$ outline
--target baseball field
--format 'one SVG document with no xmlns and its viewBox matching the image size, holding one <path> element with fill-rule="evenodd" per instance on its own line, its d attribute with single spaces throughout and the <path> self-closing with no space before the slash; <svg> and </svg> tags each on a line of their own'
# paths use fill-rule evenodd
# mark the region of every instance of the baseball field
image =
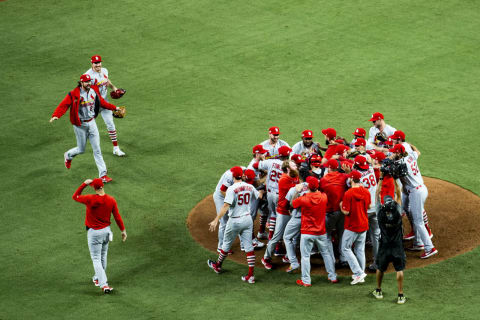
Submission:
<svg viewBox="0 0 480 320">
<path fill-rule="evenodd" d="M 480 3 L 476 1 L 325 1 L 297 0 L 235 1 L 183 0 L 55 1 L 0 0 L 1 47 L 0 104 L 3 113 L 0 142 L 2 182 L 0 186 L 0 320 L 9 319 L 399 319 L 478 319 L 480 310 L 480 255 L 478 231 L 472 223 L 458 221 L 466 216 L 480 220 L 480 207 L 466 204 L 480 193 L 479 113 L 480 95 Z M 464 197 L 437 194 L 426 202 L 442 199 L 452 208 L 470 208 L 466 211 L 452 210 L 450 218 L 440 220 L 435 210 L 427 212 L 436 237 L 448 236 L 432 263 L 405 271 L 406 305 L 396 305 L 396 284 L 394 274 L 386 275 L 383 286 L 385 299 L 378 301 L 369 294 L 375 287 L 374 275 L 367 276 L 365 284 L 350 286 L 348 275 L 341 276 L 339 285 L 328 284 L 321 273 L 313 276 L 311 289 L 295 286 L 296 277 L 279 270 L 256 269 L 257 284 L 249 285 L 240 280 L 247 266 L 229 259 L 224 264 L 225 273 L 216 276 L 205 263 L 217 255 L 195 240 L 186 223 L 190 211 L 213 192 L 221 174 L 234 165 L 248 165 L 252 147 L 267 138 L 267 128 L 279 125 L 283 139 L 293 146 L 304 129 L 312 129 L 319 139 L 322 128 L 332 127 L 349 140 L 355 127 L 370 128 L 370 114 L 382 111 L 387 123 L 406 132 L 407 140 L 422 150 L 419 166 L 423 175 L 450 182 L 467 190 Z M 72 194 L 85 179 L 98 176 L 89 144 L 86 153 L 75 158 L 69 171 L 64 166 L 63 152 L 77 144 L 68 114 L 52 124 L 48 121 L 59 102 L 76 86 L 79 76 L 91 67 L 90 56 L 99 53 L 113 83 L 128 93 L 114 104 L 128 106 L 127 118 L 116 120 L 119 144 L 127 157 L 115 157 L 102 118 L 97 119 L 103 154 L 112 181 L 104 189 L 117 200 L 129 236 L 123 244 L 117 226 L 113 223 L 114 241 L 110 244 L 107 274 L 114 293 L 105 296 L 90 282 L 93 273 L 84 226 L 85 206 L 72 201 Z M 442 251 L 468 252 L 442 257 Z"/>
</svg>

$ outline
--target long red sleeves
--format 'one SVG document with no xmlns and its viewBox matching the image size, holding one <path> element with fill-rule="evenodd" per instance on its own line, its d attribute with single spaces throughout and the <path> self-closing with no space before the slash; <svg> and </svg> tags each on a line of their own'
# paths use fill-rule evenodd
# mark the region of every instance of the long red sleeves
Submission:
<svg viewBox="0 0 480 320">
<path fill-rule="evenodd" d="M 104 228 L 111 225 L 110 219 L 112 212 L 117 225 L 121 231 L 126 230 L 122 219 L 119 213 L 116 201 L 113 197 L 106 194 L 102 196 L 97 194 L 81 195 L 82 192 L 87 185 L 84 182 L 75 192 L 73 195 L 73 199 L 78 202 L 85 204 L 87 208 L 86 213 L 85 225 L 96 230 Z"/>
</svg>

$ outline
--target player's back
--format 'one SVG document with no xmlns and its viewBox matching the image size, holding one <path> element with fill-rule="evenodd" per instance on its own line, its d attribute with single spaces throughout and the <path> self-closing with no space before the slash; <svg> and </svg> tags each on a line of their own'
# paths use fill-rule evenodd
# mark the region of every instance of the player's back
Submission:
<svg viewBox="0 0 480 320">
<path fill-rule="evenodd" d="M 375 211 L 375 204 L 377 187 L 377 183 L 374 171 L 372 167 L 369 167 L 369 169 L 364 171 L 359 171 L 362 175 L 361 180 L 360 180 L 362 184 L 369 192 L 371 196 L 371 208 L 367 212 L 371 212 Z"/>
<path fill-rule="evenodd" d="M 283 161 L 279 159 L 270 159 L 266 160 L 260 161 L 258 168 L 267 171 L 267 177 L 266 182 L 267 192 L 278 193 L 278 182 L 283 173 L 282 169 L 282 165 Z"/>
<path fill-rule="evenodd" d="M 418 160 L 418 156 L 416 152 L 412 152 L 412 153 L 402 159 L 401 158 L 401 162 L 405 163 L 407 167 L 407 176 L 400 178 L 400 180 L 404 186 L 408 189 L 416 188 L 425 183 L 419 169 L 417 161 Z"/>
<path fill-rule="evenodd" d="M 253 198 L 257 198 L 258 192 L 253 186 L 242 181 L 243 182 L 237 182 L 228 188 L 224 202 L 231 203 L 229 211 L 229 217 L 233 218 L 242 216 L 246 215 L 250 213 L 250 204 Z"/>
</svg>

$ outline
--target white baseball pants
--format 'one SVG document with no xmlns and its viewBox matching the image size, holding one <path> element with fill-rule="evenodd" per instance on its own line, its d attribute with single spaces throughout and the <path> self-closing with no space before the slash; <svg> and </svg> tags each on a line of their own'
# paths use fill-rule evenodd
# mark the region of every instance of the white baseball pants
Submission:
<svg viewBox="0 0 480 320">
<path fill-rule="evenodd" d="M 291 266 L 294 269 L 299 267 L 299 263 L 296 254 L 296 240 L 300 234 L 301 222 L 301 217 L 292 217 L 288 222 L 285 228 L 283 238 L 286 249 L 288 259 L 289 259 Z"/>
<path fill-rule="evenodd" d="M 346 258 L 348 263 L 351 270 L 355 276 L 359 276 L 363 274 L 365 269 L 366 262 L 365 253 L 365 249 L 366 231 L 359 233 L 348 230 L 344 230 L 342 242 L 342 249 L 343 253 Z M 353 253 L 352 248 L 353 244 L 355 246 L 354 250 L 355 254 Z"/>
<path fill-rule="evenodd" d="M 95 274 L 94 278 L 98 279 L 100 287 L 108 285 L 106 273 L 107 263 L 108 244 L 109 242 L 110 226 L 102 229 L 97 230 L 90 228 L 87 233 L 88 246 L 93 264 Z"/>
<path fill-rule="evenodd" d="M 337 275 L 335 272 L 335 267 L 334 258 L 330 254 L 327 238 L 326 234 L 318 236 L 314 235 L 306 234 L 301 234 L 300 246 L 301 256 L 301 265 L 302 279 L 303 283 L 307 284 L 311 284 L 310 269 L 311 271 L 310 259 L 310 255 L 313 247 L 315 244 L 320 251 L 322 256 L 328 276 L 328 279 L 333 280 L 337 280 Z"/>
</svg>

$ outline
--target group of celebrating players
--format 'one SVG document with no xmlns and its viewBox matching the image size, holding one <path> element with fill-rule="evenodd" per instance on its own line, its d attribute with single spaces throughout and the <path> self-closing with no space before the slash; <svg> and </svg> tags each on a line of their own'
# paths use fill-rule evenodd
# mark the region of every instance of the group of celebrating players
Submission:
<svg viewBox="0 0 480 320">
<path fill-rule="evenodd" d="M 403 270 L 407 261 L 402 240 L 414 240 L 408 250 L 423 251 L 419 258 L 426 259 L 438 253 L 431 240 L 432 236 L 424 206 L 428 193 L 416 162 L 421 152 L 414 146 L 406 142 L 404 133 L 385 123 L 383 114 L 377 112 L 373 114 L 370 120 L 373 124 L 367 137 L 366 130 L 358 127 L 353 133 L 352 142 L 338 136 L 334 128 L 322 129 L 326 144 L 326 148 L 313 141 L 314 133 L 310 130 L 303 130 L 301 140 L 291 148 L 285 141 L 279 139 L 280 129 L 272 126 L 269 130 L 269 139 L 253 147 L 253 158 L 247 167 L 236 166 L 226 171 L 221 177 L 213 194 L 217 215 L 209 225 L 210 231 L 214 231 L 218 224 L 218 260 L 206 262 L 216 273 L 220 273 L 224 259 L 230 254 L 233 241 L 239 236 L 242 250 L 246 252 L 249 271 L 241 280 L 255 284 L 254 270 L 255 260 L 254 250 L 266 246 L 259 240 L 268 239 L 264 255 L 261 261 L 266 269 L 272 269 L 272 256 L 282 256 L 282 262 L 290 264 L 286 271 L 290 273 L 301 268 L 301 278 L 295 282 L 300 286 L 311 287 L 310 258 L 312 253 L 321 253 L 330 283 L 337 283 L 336 267 L 349 267 L 352 272 L 352 285 L 365 282 L 366 266 L 365 249 L 367 234 L 372 246 L 373 263 L 367 268 L 377 273 L 377 288 L 371 293 L 378 299 L 383 298 L 381 287 L 383 274 L 391 262 L 397 272 L 399 294 L 397 302 L 403 304 L 406 300 L 403 294 Z M 406 214 L 412 227 L 409 234 L 403 235 L 402 214 Z M 258 212 L 260 217 L 258 233 L 256 237 L 252 227 Z M 297 259 L 296 249 L 300 245 L 301 260 Z M 394 163 L 401 167 L 400 171 L 391 170 Z"/>
</svg>

